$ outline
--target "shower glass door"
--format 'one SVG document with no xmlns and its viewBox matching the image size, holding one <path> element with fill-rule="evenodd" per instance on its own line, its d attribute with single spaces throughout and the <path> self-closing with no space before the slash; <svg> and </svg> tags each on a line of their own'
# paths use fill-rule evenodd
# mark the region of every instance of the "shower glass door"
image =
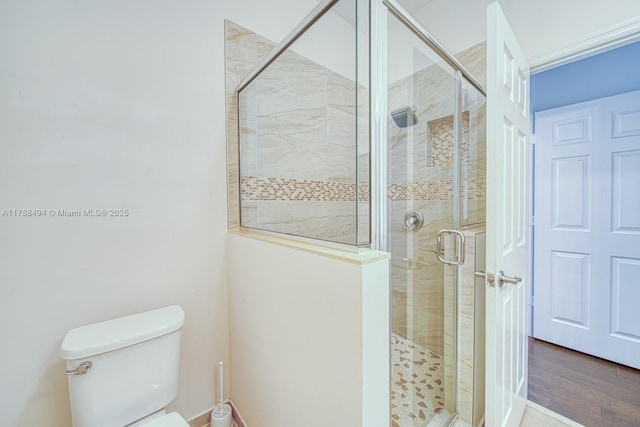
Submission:
<svg viewBox="0 0 640 427">
<path fill-rule="evenodd" d="M 392 338 L 391 425 L 399 427 L 418 426 L 447 426 L 456 412 L 456 294 L 457 268 L 444 263 L 438 258 L 455 261 L 458 241 L 449 233 L 442 233 L 440 252 L 437 244 L 439 231 L 458 228 L 459 223 L 458 184 L 460 173 L 456 133 L 462 134 L 464 115 L 456 113 L 462 98 L 455 89 L 457 72 L 403 24 L 390 14 L 388 24 L 388 140 L 387 144 L 388 156 L 388 248 L 391 254 Z"/>
</svg>

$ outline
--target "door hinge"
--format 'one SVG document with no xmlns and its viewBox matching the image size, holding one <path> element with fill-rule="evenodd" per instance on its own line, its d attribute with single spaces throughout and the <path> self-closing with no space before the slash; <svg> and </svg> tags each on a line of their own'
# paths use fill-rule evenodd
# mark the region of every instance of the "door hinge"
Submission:
<svg viewBox="0 0 640 427">
<path fill-rule="evenodd" d="M 534 295 L 531 295 L 529 305 L 532 307 L 534 307 Z"/>
<path fill-rule="evenodd" d="M 531 134 L 530 141 L 531 144 L 534 145 L 535 145 L 535 134 Z"/>
<path fill-rule="evenodd" d="M 533 216 L 530 216 L 530 224 L 531 226 L 535 226 L 535 216 L 531 215 Z"/>
</svg>

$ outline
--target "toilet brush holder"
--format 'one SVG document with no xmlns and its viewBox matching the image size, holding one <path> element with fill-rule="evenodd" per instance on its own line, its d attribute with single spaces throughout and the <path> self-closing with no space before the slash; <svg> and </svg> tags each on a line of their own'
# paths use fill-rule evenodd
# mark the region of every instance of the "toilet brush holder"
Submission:
<svg viewBox="0 0 640 427">
<path fill-rule="evenodd" d="M 224 387 L 224 381 L 223 376 L 224 370 L 222 360 L 219 363 L 219 403 L 214 408 L 211 413 L 211 427 L 231 427 L 232 415 L 232 409 L 230 405 L 223 403 Z"/>
<path fill-rule="evenodd" d="M 231 427 L 232 414 L 232 410 L 229 404 L 220 403 L 214 408 L 211 414 L 211 427 Z"/>
</svg>

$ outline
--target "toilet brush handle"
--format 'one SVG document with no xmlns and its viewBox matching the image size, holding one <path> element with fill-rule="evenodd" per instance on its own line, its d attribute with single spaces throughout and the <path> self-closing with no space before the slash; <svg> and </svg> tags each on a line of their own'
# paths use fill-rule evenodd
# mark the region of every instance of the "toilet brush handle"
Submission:
<svg viewBox="0 0 640 427">
<path fill-rule="evenodd" d="M 224 400 L 224 374 L 223 361 L 219 361 L 219 401 L 221 404 Z"/>
</svg>

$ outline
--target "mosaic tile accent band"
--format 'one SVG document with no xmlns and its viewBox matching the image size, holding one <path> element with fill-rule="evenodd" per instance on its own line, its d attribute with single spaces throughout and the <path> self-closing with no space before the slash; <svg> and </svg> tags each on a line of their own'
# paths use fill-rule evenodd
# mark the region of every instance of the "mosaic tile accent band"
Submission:
<svg viewBox="0 0 640 427">
<path fill-rule="evenodd" d="M 462 192 L 462 197 L 471 200 L 486 200 L 486 177 L 482 176 L 482 177 L 471 178 L 467 180 L 463 183 Z"/>
<path fill-rule="evenodd" d="M 268 201 L 356 201 L 356 184 L 325 181 L 249 176 L 241 176 L 241 192 L 243 200 Z M 439 200 L 451 200 L 453 196 L 453 180 L 438 180 L 418 183 L 398 184 L 389 184 L 388 189 L 388 196 L 391 201 L 420 200 L 434 201 Z M 472 200 L 486 200 L 486 180 L 483 176 L 469 179 L 463 183 L 462 196 Z M 369 200 L 369 186 L 361 183 L 358 187 L 358 201 L 365 202 Z"/>
<path fill-rule="evenodd" d="M 445 200 L 452 200 L 453 196 L 453 180 L 440 180 L 416 183 L 398 184 L 390 184 L 388 188 L 388 194 L 389 200 L 395 201 L 414 200 L 424 200 L 428 201 Z M 486 200 L 486 178 L 482 177 L 478 177 L 469 179 L 463 183 L 462 192 L 462 196 L 466 197 L 470 200 Z"/>
<path fill-rule="evenodd" d="M 389 199 L 393 201 L 414 200 L 451 200 L 453 197 L 453 180 L 439 180 L 426 182 L 401 184 L 390 184 L 388 187 L 388 193 Z"/>
<path fill-rule="evenodd" d="M 328 181 L 304 180 L 281 178 L 248 176 L 241 176 L 241 192 L 243 200 L 280 201 L 356 201 L 356 184 Z M 369 185 L 361 184 L 358 188 L 358 201 L 369 201 Z"/>
</svg>

